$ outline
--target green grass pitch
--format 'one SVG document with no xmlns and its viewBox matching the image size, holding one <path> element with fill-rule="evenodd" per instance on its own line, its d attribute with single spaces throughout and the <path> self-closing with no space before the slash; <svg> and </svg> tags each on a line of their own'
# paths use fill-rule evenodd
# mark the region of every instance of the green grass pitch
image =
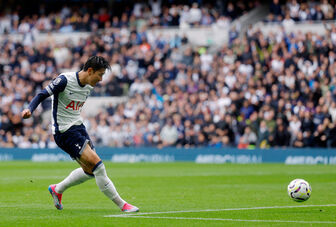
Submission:
<svg viewBox="0 0 336 227">
<path fill-rule="evenodd" d="M 135 215 L 125 215 L 110 201 L 101 193 L 93 180 L 69 189 L 63 195 L 64 210 L 60 211 L 55 208 L 47 188 L 51 184 L 59 182 L 78 166 L 75 162 L 37 163 L 23 162 L 0 162 L 0 226 L 72 226 L 221 226 L 336 226 L 336 165 L 296 165 L 268 164 L 249 165 L 225 164 L 161 163 L 118 164 L 109 162 L 105 162 L 108 174 L 116 186 L 122 197 L 131 203 L 139 207 L 141 211 Z M 287 184 L 295 178 L 302 178 L 308 181 L 312 187 L 312 197 L 304 203 L 293 202 L 287 195 Z"/>
</svg>

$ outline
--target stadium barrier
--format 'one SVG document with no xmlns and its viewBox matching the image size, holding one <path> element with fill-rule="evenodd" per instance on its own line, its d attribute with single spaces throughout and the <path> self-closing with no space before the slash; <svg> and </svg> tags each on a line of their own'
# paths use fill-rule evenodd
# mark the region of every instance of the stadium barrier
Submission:
<svg viewBox="0 0 336 227">
<path fill-rule="evenodd" d="M 219 28 L 215 26 L 206 26 L 202 27 L 188 27 L 180 29 L 179 27 L 148 29 L 147 33 L 149 37 L 155 37 L 161 35 L 166 38 L 173 39 L 177 35 L 182 36 L 186 36 L 191 44 L 199 46 L 205 46 L 214 44 L 219 46 L 228 41 L 228 36 L 229 28 Z M 77 45 L 82 37 L 85 39 L 89 37 L 91 33 L 89 32 L 70 32 L 68 33 L 52 32 L 49 33 L 40 33 L 34 34 L 34 38 L 35 43 L 47 42 L 49 38 L 50 39 L 55 40 L 55 43 L 62 44 L 67 42 L 71 42 Z M 4 41 L 8 38 L 18 42 L 22 42 L 25 36 L 22 34 L 17 34 L 1 35 L 0 33 L 0 41 Z"/>
<path fill-rule="evenodd" d="M 336 164 L 336 149 L 264 149 L 244 150 L 233 148 L 194 148 L 190 149 L 174 148 L 165 148 L 161 149 L 155 148 L 109 148 L 97 148 L 97 152 L 102 159 L 106 161 L 134 163 L 137 162 L 168 162 L 183 161 L 201 163 L 274 163 L 297 164 Z M 37 162 L 48 161 L 71 161 L 71 159 L 66 153 L 59 149 L 30 149 L 8 148 L 0 148 L 0 161 L 23 160 L 29 160 Z"/>
<path fill-rule="evenodd" d="M 264 35 L 268 35 L 271 33 L 275 34 L 284 32 L 285 31 L 287 34 L 300 32 L 304 34 L 305 34 L 309 32 L 315 33 L 319 35 L 326 35 L 327 33 L 335 22 L 334 20 L 330 20 L 328 21 L 322 21 L 324 22 L 318 21 L 311 22 L 307 21 L 301 22 L 296 22 L 295 24 L 288 26 L 284 26 L 280 23 L 274 22 L 269 22 L 265 23 L 263 22 L 259 22 L 253 25 L 253 29 L 254 31 L 259 30 L 261 30 Z"/>
</svg>

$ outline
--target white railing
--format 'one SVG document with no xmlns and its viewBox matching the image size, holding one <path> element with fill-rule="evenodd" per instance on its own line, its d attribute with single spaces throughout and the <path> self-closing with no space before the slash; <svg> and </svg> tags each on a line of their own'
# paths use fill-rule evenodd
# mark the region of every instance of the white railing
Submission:
<svg viewBox="0 0 336 227">
<path fill-rule="evenodd" d="M 253 27 L 254 30 L 261 30 L 262 33 L 266 35 L 271 33 L 275 33 L 280 32 L 284 30 L 286 33 L 290 33 L 294 32 L 295 33 L 300 32 L 305 34 L 306 33 L 310 32 L 315 33 L 319 35 L 325 35 L 327 31 L 331 26 L 336 24 L 336 21 L 319 21 L 313 22 L 307 21 L 305 22 L 298 22 L 293 25 L 289 26 L 283 26 L 282 23 L 275 23 L 267 22 L 269 23 L 260 22 L 256 23 Z"/>
</svg>

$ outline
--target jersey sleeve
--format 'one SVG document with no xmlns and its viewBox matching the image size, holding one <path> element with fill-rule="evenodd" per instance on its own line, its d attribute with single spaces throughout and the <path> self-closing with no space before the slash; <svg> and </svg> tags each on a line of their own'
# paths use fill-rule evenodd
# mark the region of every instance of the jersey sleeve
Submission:
<svg viewBox="0 0 336 227">
<path fill-rule="evenodd" d="M 58 93 L 64 91 L 65 88 L 67 83 L 67 79 L 62 75 L 61 75 L 55 79 L 44 89 L 39 92 L 33 99 L 30 103 L 28 107 L 32 114 L 37 107 L 40 103 L 50 96 L 56 93 Z"/>
<path fill-rule="evenodd" d="M 64 91 L 65 88 L 67 84 L 67 80 L 65 76 L 64 75 L 60 75 L 55 79 L 45 88 L 47 92 L 48 92 L 50 96 L 56 93 L 60 93 L 60 92 Z"/>
</svg>

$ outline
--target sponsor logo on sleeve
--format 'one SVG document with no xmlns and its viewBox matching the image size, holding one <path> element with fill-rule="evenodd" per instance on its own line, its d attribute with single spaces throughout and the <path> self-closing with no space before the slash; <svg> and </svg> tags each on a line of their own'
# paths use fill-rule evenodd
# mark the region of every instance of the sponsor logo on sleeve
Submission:
<svg viewBox="0 0 336 227">
<path fill-rule="evenodd" d="M 61 78 L 57 77 L 59 78 L 57 78 L 53 81 L 53 85 L 57 85 L 61 82 Z"/>
</svg>

